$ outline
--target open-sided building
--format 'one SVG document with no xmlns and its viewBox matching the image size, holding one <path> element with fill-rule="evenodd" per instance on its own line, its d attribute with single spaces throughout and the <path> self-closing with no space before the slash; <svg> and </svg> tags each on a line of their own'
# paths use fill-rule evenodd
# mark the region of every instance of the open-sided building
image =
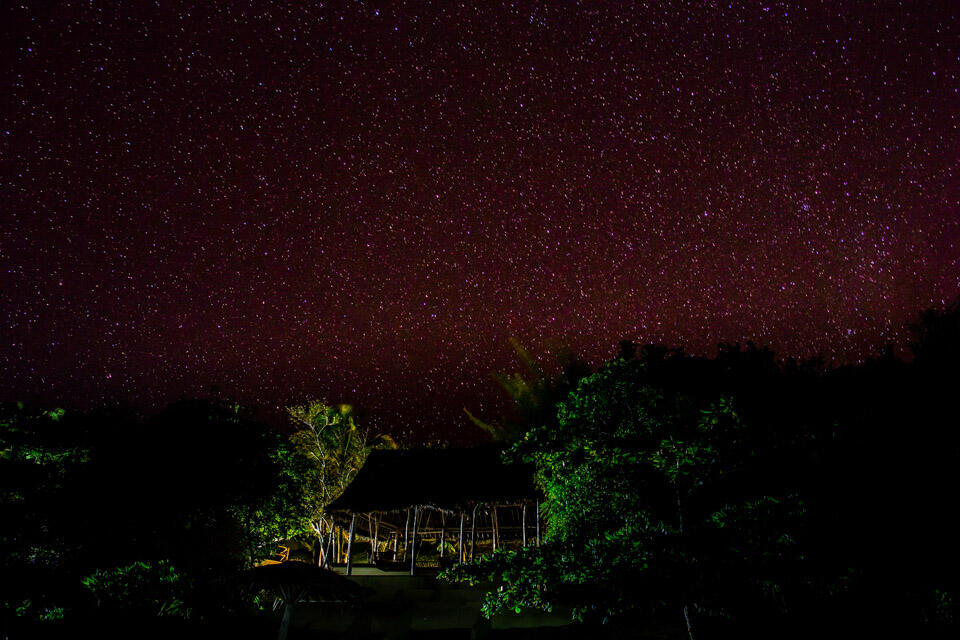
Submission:
<svg viewBox="0 0 960 640">
<path fill-rule="evenodd" d="M 487 446 L 473 448 L 373 450 L 353 481 L 327 510 L 347 532 L 345 549 L 335 551 L 334 556 L 343 560 L 350 575 L 359 544 L 367 547 L 371 564 L 387 569 L 404 569 L 413 574 L 418 566 L 443 565 L 465 561 L 501 547 L 513 547 L 539 543 L 541 526 L 538 495 L 533 480 L 533 469 L 528 465 L 503 463 L 499 447 Z M 427 548 L 436 553 L 422 553 Z"/>
</svg>

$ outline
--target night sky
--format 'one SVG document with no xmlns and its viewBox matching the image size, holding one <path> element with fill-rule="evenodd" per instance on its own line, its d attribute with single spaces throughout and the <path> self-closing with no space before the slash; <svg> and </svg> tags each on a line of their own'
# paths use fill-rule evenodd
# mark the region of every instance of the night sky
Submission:
<svg viewBox="0 0 960 640">
<path fill-rule="evenodd" d="M 906 326 L 921 309 L 949 303 L 960 291 L 960 2 L 704 2 L 632 7 L 632 3 L 309 3 L 261 2 L 249 3 L 44 2 L 4 3 L 0 143 L 0 279 L 2 397 L 81 407 L 120 402 L 143 412 L 217 385 L 222 395 L 269 411 L 309 395 L 356 404 L 376 429 L 426 438 L 470 432 L 461 408 L 492 418 L 504 405 L 490 371 L 517 369 L 510 336 L 541 355 L 552 342 L 566 344 L 595 364 L 614 355 L 617 341 L 659 342 L 708 355 L 719 341 L 755 341 L 789 357 L 823 354 L 830 363 L 856 362 L 886 343 L 907 344 Z"/>
</svg>

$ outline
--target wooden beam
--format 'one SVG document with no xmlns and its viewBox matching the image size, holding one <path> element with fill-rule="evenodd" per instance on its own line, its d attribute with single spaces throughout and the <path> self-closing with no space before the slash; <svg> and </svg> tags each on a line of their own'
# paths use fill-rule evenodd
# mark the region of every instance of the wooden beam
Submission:
<svg viewBox="0 0 960 640">
<path fill-rule="evenodd" d="M 355 535 L 355 528 L 356 514 L 351 514 L 351 521 L 349 531 L 349 536 L 347 545 L 346 572 L 348 576 L 352 574 L 352 547 Z"/>
</svg>

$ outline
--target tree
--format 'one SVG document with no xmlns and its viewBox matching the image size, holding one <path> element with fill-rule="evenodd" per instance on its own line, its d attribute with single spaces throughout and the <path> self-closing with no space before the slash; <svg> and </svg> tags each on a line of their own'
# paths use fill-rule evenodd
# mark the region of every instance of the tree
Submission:
<svg viewBox="0 0 960 640">
<path fill-rule="evenodd" d="M 182 401 L 145 421 L 110 412 L 83 414 L 59 410 L 41 411 L 18 405 L 5 406 L 0 414 L 0 473 L 4 479 L 0 502 L 0 569 L 5 577 L 0 594 L 4 612 L 11 617 L 45 619 L 93 609 L 160 614 L 207 615 L 229 608 L 227 576 L 272 554 L 277 542 L 306 530 L 308 487 L 304 480 L 313 467 L 281 433 L 259 422 L 239 406 L 220 402 Z"/>
<path fill-rule="evenodd" d="M 0 612 L 5 627 L 13 617 L 51 619 L 62 617 L 66 601 L 76 597 L 78 589 L 72 589 L 63 576 L 69 574 L 82 545 L 69 528 L 70 516 L 78 508 L 71 487 L 82 468 L 90 463 L 91 450 L 84 425 L 62 409 L 45 410 L 18 403 L 0 405 L 0 572 L 5 576 L 0 582 Z"/>
<path fill-rule="evenodd" d="M 663 375 L 664 354 L 648 354 L 650 361 L 619 358 L 582 381 L 558 407 L 556 423 L 533 425 L 512 449 L 511 457 L 536 464 L 548 524 L 542 548 L 498 552 L 489 560 L 451 572 L 452 578 L 473 581 L 491 580 L 499 587 L 488 595 L 486 613 L 528 607 L 549 608 L 559 603 L 571 604 L 576 618 L 606 619 L 629 612 L 675 613 L 692 637 L 698 615 L 727 615 L 762 602 L 777 607 L 790 591 L 788 566 L 801 562 L 797 541 L 789 534 L 804 513 L 800 497 L 769 474 L 768 464 L 759 458 L 776 452 L 757 447 L 757 434 L 741 420 L 732 398 L 707 386 L 683 382 L 687 377 Z M 677 356 L 672 368 L 685 367 L 696 383 L 698 362 Z"/>
<path fill-rule="evenodd" d="M 396 444 L 388 435 L 372 435 L 370 430 L 357 424 L 353 408 L 349 405 L 331 405 L 321 400 L 313 399 L 299 405 L 288 407 L 286 412 L 296 428 L 289 438 L 296 449 L 312 462 L 314 472 L 311 477 L 310 527 L 318 543 L 315 556 L 323 555 L 324 561 L 328 554 L 322 551 L 324 536 L 328 535 L 332 541 L 333 523 L 324 510 L 325 506 L 338 497 L 353 479 L 366 460 L 371 450 L 378 448 L 396 448 Z"/>
<path fill-rule="evenodd" d="M 169 545 L 171 554 L 184 556 L 183 562 L 200 563 L 204 569 L 233 570 L 238 562 L 249 566 L 274 554 L 278 542 L 299 534 L 308 529 L 311 464 L 278 430 L 254 419 L 250 412 L 235 404 L 202 400 L 189 400 L 175 403 L 147 421 L 132 440 L 141 442 L 140 446 L 127 442 L 128 451 L 145 450 L 146 454 L 127 461 L 137 466 L 129 472 L 142 477 L 137 496 L 130 500 L 166 515 L 166 525 L 159 523 L 159 538 Z"/>
</svg>

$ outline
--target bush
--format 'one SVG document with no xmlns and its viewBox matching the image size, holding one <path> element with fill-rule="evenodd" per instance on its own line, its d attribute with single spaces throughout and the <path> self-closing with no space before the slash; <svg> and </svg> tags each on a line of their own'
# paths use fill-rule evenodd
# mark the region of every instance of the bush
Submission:
<svg viewBox="0 0 960 640">
<path fill-rule="evenodd" d="M 110 611 L 122 611 L 126 614 L 188 618 L 192 616 L 192 610 L 187 604 L 193 583 L 168 561 L 162 560 L 157 562 L 137 561 L 125 566 L 97 570 L 82 579 L 82 583 L 96 598 L 98 608 Z"/>
</svg>

